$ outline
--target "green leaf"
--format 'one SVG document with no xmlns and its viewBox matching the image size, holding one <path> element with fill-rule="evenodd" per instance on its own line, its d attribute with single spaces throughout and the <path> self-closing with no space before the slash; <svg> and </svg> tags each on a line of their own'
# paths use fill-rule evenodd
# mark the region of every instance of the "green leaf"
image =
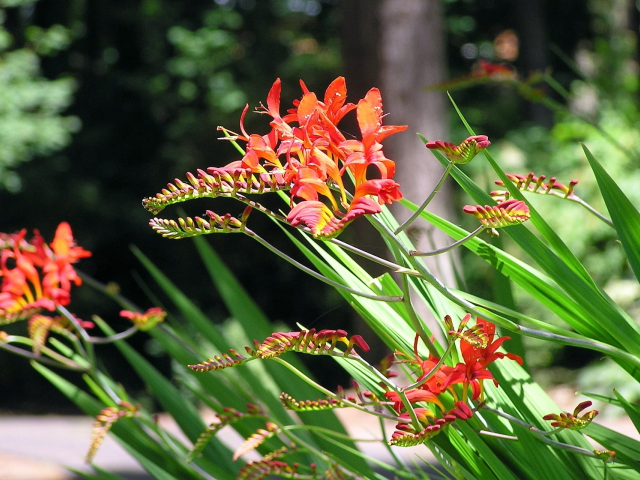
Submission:
<svg viewBox="0 0 640 480">
<path fill-rule="evenodd" d="M 182 459 L 177 459 L 159 445 L 131 419 L 124 418 L 112 427 L 111 432 L 130 455 L 136 459 L 147 471 L 152 471 L 156 474 L 155 478 L 161 478 L 169 480 L 200 480 L 201 476 L 185 464 Z M 46 367 L 32 361 L 33 368 L 41 374 L 88 415 L 95 417 L 103 407 L 103 404 L 99 402 L 82 390 Z M 230 480 L 235 477 L 222 469 L 214 469 L 221 475 L 217 477 L 221 480 Z M 87 436 L 87 450 L 90 444 L 91 437 Z"/>
<path fill-rule="evenodd" d="M 636 429 L 636 431 L 640 432 L 640 407 L 629 402 L 625 398 L 620 395 L 618 391 L 614 389 L 614 393 L 617 399 L 618 399 L 629 418 L 633 423 Z"/>
<path fill-rule="evenodd" d="M 247 337 L 252 338 L 259 336 L 268 337 L 273 331 L 273 326 L 262 313 L 205 239 L 196 237 L 194 240 L 204 263 L 216 287 L 221 289 L 220 293 L 227 307 L 234 317 L 242 326 Z M 312 398 L 317 395 L 317 391 L 291 372 L 272 362 L 266 361 L 261 363 L 255 362 L 237 369 L 237 374 L 247 382 L 243 392 L 251 397 L 249 401 L 259 400 L 269 407 L 270 412 L 286 425 L 294 423 L 288 412 L 280 405 L 279 394 L 283 391 L 287 392 L 294 391 L 302 398 Z M 194 327 L 221 353 L 238 345 L 231 346 L 207 317 L 146 257 L 137 248 L 133 251 L 164 291 Z M 299 431 L 298 435 L 306 441 L 330 452 L 355 470 L 365 474 L 372 470 L 360 457 L 350 454 L 312 432 Z M 329 411 L 321 412 L 303 412 L 298 414 L 305 424 L 322 426 L 341 433 L 347 433 L 334 412 Z M 294 356 L 288 360 L 300 371 L 309 376 L 309 372 L 299 359 Z M 179 347 L 174 344 L 172 352 L 178 353 Z M 256 371 L 262 372 L 262 376 L 255 376 Z M 243 406 L 234 405 L 241 410 Z M 208 375 L 215 375 L 221 372 L 216 372 Z M 227 396 L 234 393 L 229 391 Z M 351 442 L 344 442 L 352 446 Z M 276 391 L 270 386 L 275 386 Z"/>
<path fill-rule="evenodd" d="M 144 358 L 124 341 L 116 341 L 115 345 L 151 391 L 164 410 L 169 413 L 192 443 L 196 441 L 199 435 L 206 427 L 198 411 L 193 404 L 189 402 L 182 396 L 180 391 Z M 217 463 L 217 470 L 229 472 L 235 471 L 239 468 L 231 460 L 231 451 L 220 442 L 211 442 L 204 454 Z M 96 319 L 98 326 L 109 336 L 116 334 L 104 321 Z"/>
<path fill-rule="evenodd" d="M 637 279 L 640 279 L 640 214 L 638 211 L 614 181 L 603 168 L 584 144 L 583 149 L 593 171 L 599 186 L 600 190 L 625 252 L 630 265 Z"/>
<path fill-rule="evenodd" d="M 618 432 L 593 422 L 582 431 L 588 435 L 605 448 L 616 452 L 616 461 L 628 467 L 636 472 L 640 472 L 640 462 L 637 461 L 640 457 L 640 442 Z M 632 478 L 640 478 L 636 473 Z"/>
</svg>

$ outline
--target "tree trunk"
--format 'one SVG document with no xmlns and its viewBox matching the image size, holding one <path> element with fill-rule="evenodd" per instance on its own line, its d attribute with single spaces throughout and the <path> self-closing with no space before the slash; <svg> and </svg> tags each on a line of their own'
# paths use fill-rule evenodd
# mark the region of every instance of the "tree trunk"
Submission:
<svg viewBox="0 0 640 480">
<path fill-rule="evenodd" d="M 381 88 L 385 112 L 389 113 L 387 124 L 409 124 L 409 131 L 387 138 L 384 145 L 385 155 L 396 162 L 396 178 L 405 197 L 419 205 L 428 195 L 442 174 L 443 169 L 427 150 L 415 133 L 421 133 L 430 139 L 448 140 L 447 103 L 443 94 L 426 90 L 428 86 L 441 82 L 446 78 L 445 44 L 441 1 L 435 0 L 351 0 L 343 3 L 343 38 L 344 70 L 352 99 L 361 97 L 370 87 L 377 86 Z M 451 239 L 424 222 L 415 222 L 409 231 L 418 249 L 427 250 L 450 243 Z M 455 285 L 455 277 L 451 257 L 440 256 L 426 261 L 430 270 L 447 285 Z M 448 181 L 429 206 L 429 211 L 453 220 Z M 367 249 L 384 250 L 382 243 L 373 248 L 371 244 L 375 234 L 365 231 L 358 231 L 358 238 L 366 239 Z M 400 223 L 411 214 L 402 207 L 394 205 L 393 210 Z M 425 306 L 416 305 L 419 314 L 425 319 L 429 316 Z M 356 222 L 358 229 L 367 229 L 363 222 Z"/>
</svg>

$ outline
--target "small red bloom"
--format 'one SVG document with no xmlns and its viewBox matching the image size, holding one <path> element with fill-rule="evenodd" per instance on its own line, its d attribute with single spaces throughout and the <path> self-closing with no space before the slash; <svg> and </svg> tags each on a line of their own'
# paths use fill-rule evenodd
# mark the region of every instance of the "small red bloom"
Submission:
<svg viewBox="0 0 640 480">
<path fill-rule="evenodd" d="M 580 415 L 581 412 L 592 405 L 592 401 L 585 401 L 576 406 L 572 414 L 567 413 L 553 414 L 548 414 L 543 417 L 544 420 L 555 420 L 550 424 L 554 427 L 561 428 L 566 428 L 572 430 L 579 430 L 584 428 L 589 425 L 599 412 L 596 410 L 591 410 Z"/>
<path fill-rule="evenodd" d="M 530 211 L 525 202 L 519 200 L 511 199 L 500 203 L 494 206 L 488 205 L 483 206 L 479 205 L 474 206 L 468 205 L 463 208 L 463 212 L 473 215 L 486 227 L 492 229 L 501 228 L 516 225 L 527 221 L 530 217 Z"/>
<path fill-rule="evenodd" d="M 466 388 L 471 385 L 472 391 L 472 401 L 482 397 L 483 393 L 483 380 L 488 379 L 492 379 L 497 387 L 497 382 L 491 373 L 488 369 L 489 365 L 496 360 L 506 358 L 517 361 L 522 366 L 522 358 L 512 353 L 503 353 L 497 351 L 504 342 L 511 337 L 500 337 L 494 340 L 495 334 L 495 325 L 483 319 L 478 318 L 476 324 L 481 326 L 484 333 L 488 339 L 486 346 L 482 346 L 474 344 L 462 339 L 460 343 L 460 349 L 464 362 L 459 364 L 454 368 L 454 372 L 449 377 L 449 381 L 447 386 L 460 383 L 464 385 L 466 396 Z"/>
<path fill-rule="evenodd" d="M 57 305 L 66 306 L 70 301 L 71 284 L 80 285 L 81 280 L 72 265 L 82 258 L 90 257 L 91 253 L 76 245 L 69 225 L 65 221 L 58 226 L 53 241 L 48 246 L 36 230 L 32 240 L 26 241 L 26 230 L 10 235 L 0 233 L 0 246 L 2 250 L 0 258 L 0 274 L 2 281 L 0 288 L 0 320 L 7 322 L 24 319 L 43 309 L 53 311 Z"/>
<path fill-rule="evenodd" d="M 464 164 L 468 163 L 482 150 L 488 147 L 490 143 L 487 136 L 484 135 L 470 136 L 459 145 L 449 142 L 444 142 L 439 140 L 435 141 L 430 141 L 426 143 L 426 147 L 432 150 L 439 150 L 452 162 L 456 164 Z"/>
<path fill-rule="evenodd" d="M 143 331 L 147 331 L 163 321 L 168 314 L 160 308 L 155 307 L 149 309 L 143 313 L 135 312 L 127 310 L 123 310 L 119 313 L 121 317 L 130 319 L 134 325 Z"/>
</svg>

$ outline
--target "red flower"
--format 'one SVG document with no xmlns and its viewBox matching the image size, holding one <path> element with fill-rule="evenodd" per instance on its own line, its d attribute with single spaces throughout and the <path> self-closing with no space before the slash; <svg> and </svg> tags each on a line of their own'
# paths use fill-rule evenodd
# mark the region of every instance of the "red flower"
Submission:
<svg viewBox="0 0 640 480">
<path fill-rule="evenodd" d="M 134 325 L 138 327 L 141 331 L 146 331 L 152 328 L 156 325 L 164 320 L 167 314 L 167 313 L 160 308 L 155 307 L 149 309 L 143 313 L 126 310 L 122 310 L 120 313 L 121 317 L 130 319 Z"/>
<path fill-rule="evenodd" d="M 145 207 L 156 214 L 168 204 L 196 197 L 232 197 L 244 201 L 247 193 L 264 193 L 268 191 L 289 191 L 291 210 L 287 216 L 291 225 L 309 229 L 314 237 L 329 238 L 336 236 L 353 220 L 359 216 L 380 212 L 379 204 L 391 203 L 402 198 L 398 184 L 393 181 L 395 162 L 384 155 L 381 142 L 390 135 L 405 130 L 406 126 L 383 126 L 382 98 L 378 89 L 373 88 L 356 104 L 346 102 L 347 92 L 344 77 L 338 77 L 327 88 L 322 101 L 301 82 L 302 95 L 285 114 L 281 114 L 281 81 L 277 79 L 269 91 L 265 105 L 261 104 L 256 111 L 271 117 L 271 131 L 265 135 L 249 134 L 245 129 L 244 120 L 248 107 L 243 110 L 240 121 L 241 135 L 224 129 L 226 136 L 235 141 L 246 142 L 246 148 L 241 160 L 236 160 L 223 167 L 200 170 L 197 175 L 187 173 L 187 181 L 177 180 L 156 196 L 144 200 Z M 362 139 L 346 140 L 338 125 L 347 114 L 355 108 Z M 269 175 L 269 181 L 277 180 L 277 187 L 263 190 L 258 175 Z M 350 195 L 345 186 L 354 183 L 355 190 Z M 353 175 L 353 181 L 342 178 L 347 172 Z M 239 170 L 243 172 L 240 181 L 236 180 Z M 162 234 L 166 235 L 165 229 L 158 229 Z M 218 173 L 220 180 L 213 178 Z"/>
<path fill-rule="evenodd" d="M 64 306 L 69 304 L 71 284 L 80 285 L 81 280 L 72 265 L 82 258 L 89 257 L 91 253 L 75 245 L 70 226 L 64 222 L 57 227 L 54 239 L 49 246 L 45 243 L 41 235 L 36 230 L 32 241 L 25 241 L 26 230 L 10 235 L 0 233 L 0 245 L 2 249 L 0 260 L 0 274 L 2 281 L 0 288 L 0 320 L 6 322 L 24 319 L 43 309 L 53 311 L 56 305 Z"/>
<path fill-rule="evenodd" d="M 501 228 L 520 224 L 526 221 L 530 218 L 530 210 L 526 203 L 519 200 L 512 199 L 501 202 L 497 205 L 487 205 L 483 206 L 479 205 L 474 206 L 468 205 L 463 208 L 464 212 L 475 216 L 480 222 L 484 226 L 491 229 Z M 497 235 L 497 232 L 493 234 Z"/>
<path fill-rule="evenodd" d="M 437 395 L 427 390 L 421 389 L 413 389 L 405 392 L 408 401 L 412 404 L 420 402 L 432 403 L 438 405 L 443 412 L 444 408 L 442 402 L 438 399 Z M 400 413 L 406 410 L 398 394 L 392 391 L 386 391 L 385 396 L 388 400 L 393 402 L 393 407 L 396 412 Z"/>
<path fill-rule="evenodd" d="M 439 140 L 435 141 L 430 141 L 426 143 L 426 147 L 432 150 L 437 150 L 442 151 L 447 158 L 452 162 L 456 164 L 464 164 L 468 163 L 482 150 L 488 147 L 490 143 L 487 136 L 481 135 L 469 137 L 459 145 L 449 142 L 444 142 Z"/>
<path fill-rule="evenodd" d="M 464 399 L 466 399 L 468 385 L 472 387 L 472 400 L 476 400 L 483 397 L 483 380 L 488 379 L 492 379 L 497 387 L 498 383 L 488 369 L 489 365 L 496 360 L 506 358 L 517 361 L 521 366 L 523 362 L 520 356 L 510 353 L 503 353 L 496 351 L 509 337 L 500 337 L 494 340 L 495 334 L 495 325 L 478 317 L 476 324 L 481 326 L 488 340 L 486 345 L 482 346 L 475 345 L 463 339 L 460 341 L 460 349 L 464 362 L 457 365 L 452 373 L 449 377 L 447 386 L 459 383 L 463 383 L 464 391 Z"/>
</svg>

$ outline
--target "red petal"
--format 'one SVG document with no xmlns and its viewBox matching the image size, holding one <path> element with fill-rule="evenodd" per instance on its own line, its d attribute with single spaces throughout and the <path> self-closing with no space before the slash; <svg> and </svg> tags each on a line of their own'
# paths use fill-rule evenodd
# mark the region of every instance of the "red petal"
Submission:
<svg viewBox="0 0 640 480">
<path fill-rule="evenodd" d="M 277 78 L 269 92 L 267 99 L 267 104 L 269 113 L 274 117 L 279 117 L 280 98 L 281 92 L 281 82 L 280 78 Z"/>
</svg>

